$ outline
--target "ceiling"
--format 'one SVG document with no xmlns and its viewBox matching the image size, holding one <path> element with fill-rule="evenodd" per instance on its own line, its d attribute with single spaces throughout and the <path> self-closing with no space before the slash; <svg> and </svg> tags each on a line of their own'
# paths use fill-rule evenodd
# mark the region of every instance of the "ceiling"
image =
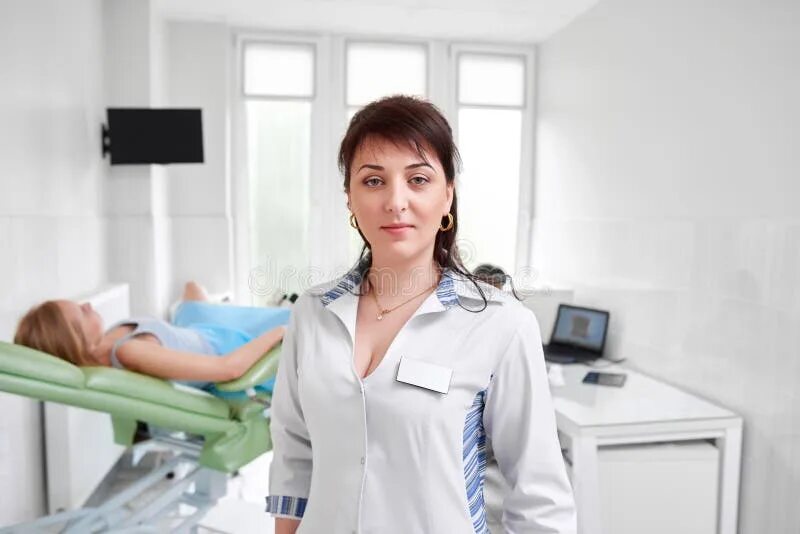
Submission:
<svg viewBox="0 0 800 534">
<path fill-rule="evenodd" d="M 514 42 L 535 43 L 546 39 L 596 4 L 597 0 L 282 0 L 155 0 L 155 5 L 164 18 L 218 21 L 245 28 L 266 28 L 274 30 L 294 32 L 325 32 L 405 37 L 418 37 L 491 42 Z"/>
</svg>

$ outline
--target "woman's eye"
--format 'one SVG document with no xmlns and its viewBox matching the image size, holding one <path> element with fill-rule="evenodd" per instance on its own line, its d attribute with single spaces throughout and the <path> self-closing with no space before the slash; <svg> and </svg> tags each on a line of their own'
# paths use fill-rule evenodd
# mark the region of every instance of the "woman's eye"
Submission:
<svg viewBox="0 0 800 534">
<path fill-rule="evenodd" d="M 415 176 L 409 180 L 416 185 L 422 185 L 425 183 L 430 182 L 428 178 L 424 176 Z M 376 177 L 372 177 L 364 180 L 364 184 L 371 187 L 379 185 L 382 183 L 382 180 Z"/>
</svg>

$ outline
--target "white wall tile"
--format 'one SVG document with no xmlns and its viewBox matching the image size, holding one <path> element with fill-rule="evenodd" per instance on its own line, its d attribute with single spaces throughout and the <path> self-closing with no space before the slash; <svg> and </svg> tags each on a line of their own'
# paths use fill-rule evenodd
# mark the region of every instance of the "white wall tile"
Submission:
<svg viewBox="0 0 800 534">
<path fill-rule="evenodd" d="M 232 275 L 230 261 L 230 220 L 223 216 L 197 217 L 183 216 L 171 218 L 172 240 L 172 299 L 179 296 L 185 282 L 189 280 L 198 281 L 213 293 L 223 292 L 232 290 Z"/>
<path fill-rule="evenodd" d="M 11 224 L 11 218 L 0 216 L 0 257 L 3 257 L 0 261 L 0 285 L 7 288 L 13 275 L 14 271 L 14 265 L 10 258 L 13 251 L 12 247 Z M 8 309 L 11 305 L 12 300 L 10 291 L 0 291 L 0 310 L 4 309 Z"/>
<path fill-rule="evenodd" d="M 0 436 L 0 484 L 5 488 L 0 504 L 0 525 L 6 525 L 29 520 L 44 513 L 44 467 L 42 461 L 42 446 L 40 402 L 0 392 L 0 405 L 6 414 L 13 414 L 6 422 L 6 429 Z"/>
<path fill-rule="evenodd" d="M 122 282 L 129 283 L 131 288 L 131 312 L 136 315 L 151 315 L 158 316 L 166 311 L 166 303 L 160 295 L 160 277 L 168 271 L 170 259 L 166 256 L 169 252 L 160 249 L 157 241 L 164 232 L 169 232 L 169 221 L 162 217 L 153 217 L 149 215 L 110 217 L 107 222 L 107 236 L 108 271 L 114 282 Z"/>
<path fill-rule="evenodd" d="M 779 226 L 776 238 L 770 251 L 770 262 L 768 268 L 767 282 L 765 288 L 767 304 L 790 312 L 796 315 L 800 315 L 800 224 L 788 222 Z"/>
<path fill-rule="evenodd" d="M 69 294 L 77 294 L 95 289 L 98 285 L 98 281 L 106 279 L 106 251 L 105 234 L 106 220 L 101 217 L 60 217 L 57 222 L 57 279 L 63 282 L 60 291 L 65 291 Z"/>
<path fill-rule="evenodd" d="M 19 215 L 44 214 L 74 214 L 98 210 L 100 177 L 104 172 L 99 149 L 99 133 L 102 116 L 101 50 L 97 45 L 101 35 L 99 0 L 67 5 L 59 2 L 31 3 L 4 3 L 8 16 L 0 16 L 0 47 L 3 51 L 0 69 L 3 73 L 3 82 L 0 86 L 0 114 L 3 118 L 0 135 L 0 213 Z"/>
<path fill-rule="evenodd" d="M 204 164 L 171 166 L 167 171 L 166 186 L 171 227 L 170 244 L 172 268 L 167 293 L 170 299 L 178 298 L 186 280 L 197 280 L 213 292 L 233 290 L 233 276 L 230 258 L 233 250 L 232 220 L 228 217 L 230 201 L 229 123 L 231 114 L 229 93 L 232 75 L 230 30 L 227 24 L 191 21 L 169 21 L 166 30 L 166 61 L 170 66 L 168 77 L 168 101 L 171 106 L 198 107 L 203 110 Z"/>
<path fill-rule="evenodd" d="M 150 165 L 116 165 L 108 169 L 108 177 L 105 183 L 104 214 L 116 216 L 153 214 L 154 210 L 152 194 L 152 181 Z"/>
<path fill-rule="evenodd" d="M 232 69 L 228 68 L 231 51 L 230 29 L 226 24 L 182 21 L 169 22 L 167 32 L 169 72 L 169 105 L 185 107 L 199 107 L 202 111 L 205 164 L 173 166 L 169 168 L 169 212 L 175 216 L 222 215 L 228 212 L 229 169 L 228 160 L 229 132 L 229 89 L 231 85 Z"/>
<path fill-rule="evenodd" d="M 57 236 L 58 228 L 58 219 L 54 217 L 13 217 L 10 221 L 12 255 L 7 259 L 13 263 L 13 272 L 11 278 L 4 282 L 7 291 L 11 294 L 14 303 L 24 302 L 27 304 L 52 297 L 59 290 L 57 254 L 58 246 Z"/>
</svg>

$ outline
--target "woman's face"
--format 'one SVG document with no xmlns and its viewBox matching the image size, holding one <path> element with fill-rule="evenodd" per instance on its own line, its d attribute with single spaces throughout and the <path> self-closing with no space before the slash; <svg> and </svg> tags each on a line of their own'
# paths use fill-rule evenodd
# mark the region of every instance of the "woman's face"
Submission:
<svg viewBox="0 0 800 534">
<path fill-rule="evenodd" d="M 90 303 L 79 304 L 75 302 L 67 300 L 59 300 L 58 304 L 62 312 L 68 321 L 80 327 L 87 341 L 90 345 L 94 345 L 98 343 L 103 336 L 104 332 L 103 322 L 100 316 L 92 307 Z"/>
<path fill-rule="evenodd" d="M 423 254 L 432 258 L 435 237 L 452 204 L 453 184 L 448 184 L 440 162 L 434 151 L 428 147 L 423 147 L 424 158 L 409 144 L 397 145 L 390 141 L 378 138 L 368 138 L 355 153 L 351 166 L 350 190 L 348 194 L 348 206 L 354 214 L 359 227 L 371 246 L 374 257 L 386 258 L 382 261 L 401 261 Z M 391 227 L 401 225 L 400 229 Z"/>
</svg>

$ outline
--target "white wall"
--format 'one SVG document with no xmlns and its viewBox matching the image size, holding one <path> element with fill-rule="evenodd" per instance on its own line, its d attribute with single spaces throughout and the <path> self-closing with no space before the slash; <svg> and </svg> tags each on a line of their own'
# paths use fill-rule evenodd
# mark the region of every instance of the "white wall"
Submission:
<svg viewBox="0 0 800 534">
<path fill-rule="evenodd" d="M 100 200 L 107 171 L 100 157 L 100 125 L 103 119 L 102 41 L 102 0 L 59 1 L 55 0 L 0 2 L 0 195 L 0 339 L 11 341 L 18 318 L 28 307 L 46 298 L 65 297 L 92 290 L 106 280 L 104 222 Z M 0 526 L 44 514 L 43 474 L 39 403 L 11 395 L 0 395 Z"/>
<path fill-rule="evenodd" d="M 605 0 L 541 46 L 538 97 L 538 157 L 532 261 L 546 279 L 561 279 L 576 287 L 576 302 L 612 309 L 610 352 L 633 365 L 735 410 L 745 417 L 740 532 L 750 534 L 795 532 L 800 519 L 800 396 L 797 385 L 800 375 L 800 179 L 800 125 L 800 3 L 775 0 L 705 1 Z"/>
<path fill-rule="evenodd" d="M 169 221 L 166 216 L 167 194 L 167 175 L 164 167 L 155 165 L 121 165 L 110 167 L 105 189 L 104 210 L 108 217 L 109 235 L 108 245 L 109 277 L 114 281 L 123 281 L 131 285 L 131 309 L 133 314 L 162 315 L 168 305 L 170 288 L 168 283 L 171 260 L 169 245 Z M 102 48 L 104 52 L 103 74 L 106 86 L 104 107 L 158 107 L 164 104 L 166 90 L 165 73 L 167 66 L 164 49 L 166 37 L 163 22 L 155 15 L 150 0 L 106 0 L 103 4 L 104 41 Z M 110 139 L 113 145 L 113 130 Z"/>
<path fill-rule="evenodd" d="M 205 164 L 177 165 L 167 167 L 168 209 L 171 231 L 169 235 L 172 265 L 169 282 L 172 295 L 177 296 L 187 280 L 198 280 L 212 293 L 232 290 L 234 282 L 233 263 L 233 229 L 230 214 L 230 168 L 229 159 L 230 89 L 233 77 L 231 62 L 233 39 L 229 27 L 221 23 L 187 22 L 170 21 L 166 24 L 168 37 L 165 43 L 165 56 L 169 65 L 167 106 L 202 108 Z"/>
</svg>

